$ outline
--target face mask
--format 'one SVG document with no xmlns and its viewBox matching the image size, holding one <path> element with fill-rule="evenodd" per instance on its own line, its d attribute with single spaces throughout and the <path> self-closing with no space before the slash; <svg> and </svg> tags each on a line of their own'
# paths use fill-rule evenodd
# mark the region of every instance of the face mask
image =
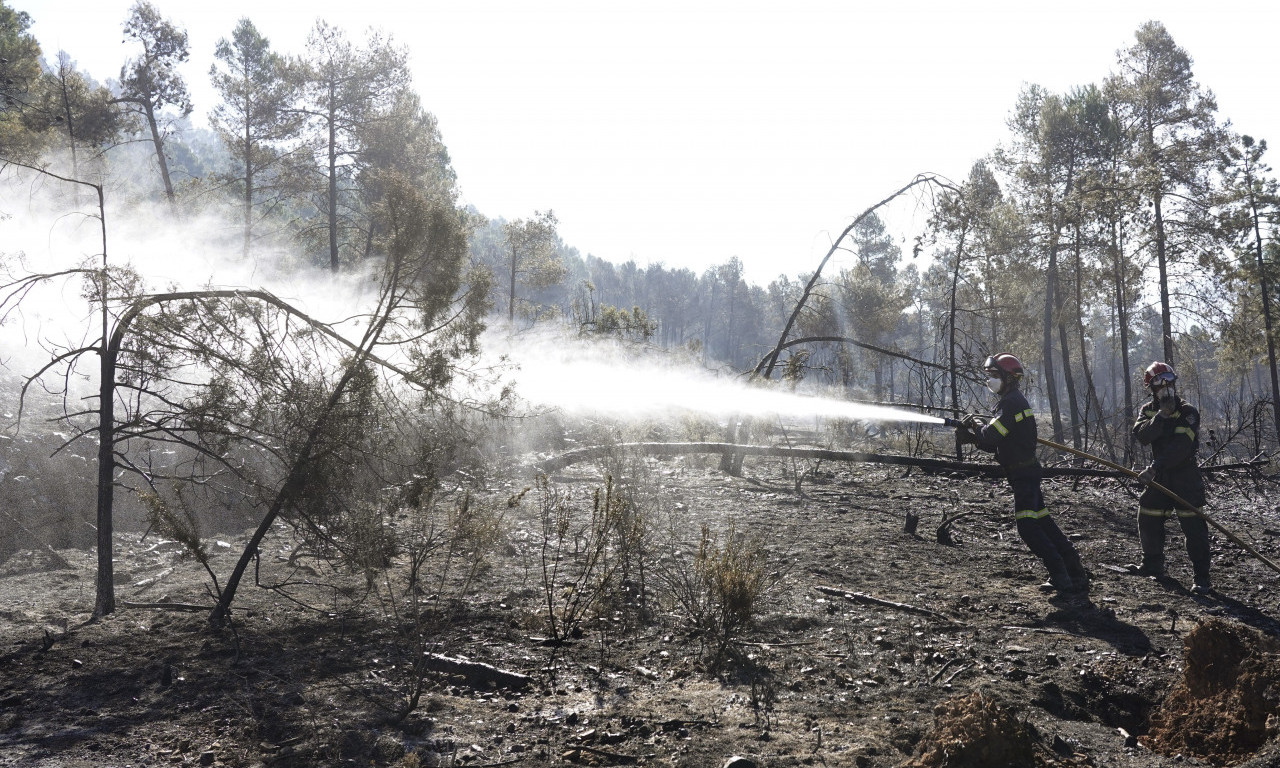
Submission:
<svg viewBox="0 0 1280 768">
<path fill-rule="evenodd" d="M 1174 401 L 1176 397 L 1174 386 L 1164 386 L 1155 392 L 1157 401 L 1163 404 Z"/>
<path fill-rule="evenodd" d="M 1000 378 L 989 378 L 986 382 L 987 388 L 994 394 L 999 394 L 1003 386 L 1003 380 Z"/>
</svg>

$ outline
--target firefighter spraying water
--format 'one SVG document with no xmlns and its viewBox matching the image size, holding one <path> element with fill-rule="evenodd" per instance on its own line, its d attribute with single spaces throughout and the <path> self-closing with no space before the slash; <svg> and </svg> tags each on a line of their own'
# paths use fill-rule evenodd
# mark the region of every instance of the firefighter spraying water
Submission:
<svg viewBox="0 0 1280 768">
<path fill-rule="evenodd" d="M 1014 492 L 1018 531 L 1030 549 L 1043 560 L 1050 576 L 1046 589 L 1073 591 L 1087 589 L 1089 577 L 1073 547 L 1050 516 L 1041 491 L 1041 468 L 1035 458 L 1036 442 L 1057 452 L 1073 454 L 1139 480 L 1146 488 L 1138 521 L 1144 559 L 1133 571 L 1153 575 L 1162 571 L 1165 516 L 1177 516 L 1184 530 L 1207 524 L 1278 573 L 1279 566 L 1202 511 L 1203 495 L 1184 487 L 1183 464 L 1165 446 L 1187 448 L 1197 429 L 1185 422 L 1194 409 L 1175 399 L 1174 411 L 1182 415 L 1153 417 L 1148 411 L 1160 412 L 1165 370 L 1153 363 L 1147 383 L 1153 394 L 1138 422 L 1149 420 L 1149 430 L 1159 425 L 1161 437 L 1148 440 L 1154 453 L 1152 467 L 1140 472 L 1038 436 L 1028 403 L 1020 388 L 1024 369 L 1016 356 L 1003 354 L 988 358 L 984 367 L 990 390 L 1000 398 L 993 418 L 935 416 L 893 407 L 747 386 L 739 382 L 680 374 L 674 370 L 642 368 L 619 378 L 617 361 L 584 362 L 579 355 L 522 370 L 522 387 L 532 402 L 570 412 L 601 413 L 623 417 L 668 412 L 692 411 L 709 415 L 770 414 L 795 418 L 837 418 L 877 422 L 910 422 L 955 428 L 961 440 L 996 455 Z M 665 455 L 706 452 L 803 457 L 838 460 L 867 460 L 868 454 L 802 447 L 756 446 L 737 443 L 676 443 L 660 442 L 577 448 L 538 463 L 537 469 L 546 473 L 618 448 Z M 1197 534 L 1187 536 L 1198 584 L 1208 589 L 1207 561 L 1201 556 L 1208 551 Z M 1180 495 L 1185 491 L 1194 497 L 1194 504 Z M 1164 429 L 1173 423 L 1172 434 L 1164 436 Z M 598 385 L 603 379 L 611 382 L 609 388 Z M 884 462 L 893 457 L 875 456 Z M 631 387 L 619 392 L 623 383 Z"/>
<path fill-rule="evenodd" d="M 1188 555 L 1192 561 L 1194 578 L 1193 590 L 1202 594 L 1210 592 L 1208 530 L 1210 526 L 1274 571 L 1280 572 L 1280 566 L 1204 512 L 1204 484 L 1197 462 L 1199 415 L 1196 409 L 1177 395 L 1174 385 L 1177 377 L 1170 365 L 1154 361 L 1144 374 L 1144 384 L 1151 391 L 1152 399 L 1141 407 L 1133 432 L 1140 442 L 1152 448 L 1152 463 L 1139 472 L 1077 449 L 1036 436 L 1035 441 L 1059 452 L 1072 454 L 1090 460 L 1138 480 L 1146 487 L 1139 503 L 1138 523 L 1142 562 L 1123 569 L 1138 575 L 1162 577 L 1164 573 L 1165 520 L 1176 515 L 1185 536 Z M 960 439 L 973 443 L 985 429 L 974 415 L 963 419 L 941 418 L 937 423 L 956 428 Z M 992 362 L 1002 371 L 1022 367 L 1012 355 L 998 355 L 987 359 L 986 369 L 990 372 Z M 995 375 L 987 381 L 989 388 L 995 387 L 997 378 L 1003 382 L 1004 375 Z M 1009 358 L 1002 367 L 998 361 L 1001 357 Z"/>
<path fill-rule="evenodd" d="M 994 419 L 982 426 L 975 417 L 970 417 L 957 424 L 957 438 L 964 443 L 973 443 L 981 450 L 995 454 L 996 460 L 1005 470 L 1012 490 L 1016 528 L 1024 543 L 1041 560 L 1048 572 L 1048 581 L 1043 588 L 1060 592 L 1082 592 L 1088 589 L 1089 577 L 1074 547 L 1052 518 L 1042 493 L 1041 483 L 1042 471 L 1036 453 L 1038 435 L 1034 415 L 1019 385 L 1025 371 L 1019 359 L 1009 354 L 999 354 L 987 358 L 984 364 L 988 389 L 999 398 L 994 410 Z"/>
</svg>

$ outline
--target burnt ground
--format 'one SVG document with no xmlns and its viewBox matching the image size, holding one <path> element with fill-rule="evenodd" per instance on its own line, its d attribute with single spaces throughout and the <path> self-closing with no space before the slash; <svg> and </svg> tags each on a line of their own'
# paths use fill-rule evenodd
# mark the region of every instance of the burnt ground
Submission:
<svg viewBox="0 0 1280 768">
<path fill-rule="evenodd" d="M 1169 522 L 1169 578 L 1160 582 L 1111 570 L 1137 556 L 1134 492 L 1112 479 L 1045 481 L 1050 507 L 1095 575 L 1088 596 L 1062 598 L 1040 592 L 1044 574 L 1015 534 L 1003 483 L 871 465 L 813 465 L 797 496 L 789 463 L 749 458 L 741 478 L 720 473 L 713 458 L 690 456 L 645 462 L 630 490 L 647 517 L 648 571 L 632 563 L 606 599 L 576 575 L 592 548 L 589 528 L 577 521 L 559 549 L 548 546 L 538 517 L 558 500 L 585 517 L 604 478 L 598 469 L 578 464 L 508 507 L 523 480 L 477 489 L 470 510 L 485 509 L 492 527 L 467 547 L 422 547 L 425 568 L 418 599 L 382 571 L 351 574 L 303 551 L 283 526 L 272 537 L 240 592 L 232 628 L 211 630 L 206 613 L 178 610 L 173 604 L 210 605 L 209 580 L 201 566 L 164 537 L 122 532 L 117 541 L 117 598 L 132 603 L 171 607 L 123 607 L 99 622 L 88 622 L 94 599 L 93 552 L 61 550 L 71 569 L 54 569 L 44 556 L 24 550 L 0 565 L 0 766 L 627 765 L 719 767 L 739 755 L 758 766 L 1069 766 L 1280 765 L 1277 574 L 1214 532 L 1214 595 L 1196 596 L 1176 523 Z M 705 522 L 719 550 L 756 553 L 742 569 L 758 576 L 752 622 L 717 655 L 717 635 L 693 631 L 688 563 Z M 1280 559 L 1280 527 L 1271 501 L 1248 480 L 1212 485 L 1214 518 L 1274 559 Z M 207 535 L 211 567 L 224 580 L 248 533 Z M 426 651 L 527 676 L 487 680 L 480 665 L 429 672 L 412 663 Z M 583 611 L 558 644 L 548 620 L 547 603 Z M 459 528 L 457 499 L 442 499 L 441 526 Z M 942 518 L 959 513 L 948 545 L 934 537 Z M 564 568 L 546 589 L 543 572 L 558 550 Z M 908 511 L 920 516 L 916 535 L 903 531 Z M 402 575 L 407 553 L 400 552 L 390 573 Z"/>
</svg>

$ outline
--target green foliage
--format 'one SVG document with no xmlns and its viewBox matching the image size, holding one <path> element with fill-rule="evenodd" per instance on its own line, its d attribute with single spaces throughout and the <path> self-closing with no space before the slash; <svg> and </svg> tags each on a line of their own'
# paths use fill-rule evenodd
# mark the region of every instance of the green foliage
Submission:
<svg viewBox="0 0 1280 768">
<path fill-rule="evenodd" d="M 392 113 L 410 83 L 406 49 L 395 45 L 386 35 L 371 29 L 363 47 L 352 43 L 343 31 L 319 19 L 307 38 L 305 55 L 290 69 L 292 85 L 300 90 L 300 102 L 289 108 L 304 118 L 303 144 L 316 150 L 308 165 L 299 167 L 297 192 L 308 197 L 324 224 L 313 227 L 302 221 L 299 235 L 312 234 L 317 255 L 324 253 L 322 262 L 335 272 L 345 263 L 353 263 L 368 256 L 366 247 L 374 232 L 367 218 L 378 195 L 365 186 L 367 180 L 377 183 L 378 175 L 366 175 L 364 135 L 373 123 Z"/>
<path fill-rule="evenodd" d="M 170 175 L 165 148 L 165 136 L 168 132 L 168 121 L 188 117 L 194 109 L 186 85 L 177 68 L 189 58 L 187 32 L 162 16 L 157 8 L 147 0 L 138 0 L 131 8 L 124 26 L 125 37 L 141 48 L 141 52 L 127 61 L 121 71 L 118 100 L 142 121 L 142 129 L 151 139 L 155 149 L 157 164 L 166 195 L 172 204 L 176 200 L 176 192 Z"/>
<path fill-rule="evenodd" d="M 73 159 L 72 174 L 79 174 L 79 149 L 91 149 L 96 157 L 109 145 L 118 139 L 126 127 L 125 118 L 109 89 L 93 82 L 89 76 L 77 70 L 67 53 L 59 52 L 55 66 L 43 74 L 38 91 L 38 99 L 26 117 L 28 125 L 34 130 L 58 135 L 55 145 L 64 145 L 71 150 Z"/>
<path fill-rule="evenodd" d="M 653 337 L 657 329 L 656 324 L 641 307 L 637 306 L 630 310 L 622 309 L 609 305 L 602 305 L 593 314 L 594 319 L 579 321 L 583 333 L 600 337 L 607 337 L 639 343 L 646 343 Z"/>
<path fill-rule="evenodd" d="M 272 51 L 268 41 L 247 18 L 239 20 L 230 40 L 223 38 L 218 41 L 210 76 L 215 90 L 223 100 L 210 110 L 209 123 L 230 152 L 235 168 L 224 175 L 223 180 L 233 184 L 241 199 L 244 256 L 249 256 L 260 213 L 255 209 L 262 201 L 275 202 L 281 189 L 282 170 L 278 167 L 289 150 L 283 143 L 295 134 L 300 125 L 299 117 L 288 110 L 292 93 L 284 58 Z"/>
<path fill-rule="evenodd" d="M 33 23 L 30 14 L 12 8 L 4 1 L 0 0 L 0 158 L 29 159 L 39 148 L 38 138 L 32 135 L 23 123 L 22 114 L 29 106 L 31 96 L 30 91 L 36 86 L 40 73 L 41 50 L 37 41 L 28 31 Z"/>
<path fill-rule="evenodd" d="M 502 226 L 503 248 L 504 254 L 500 278 L 507 288 L 508 322 L 513 324 L 516 316 L 521 288 L 536 289 L 559 283 L 566 274 L 565 267 L 555 250 L 557 239 L 556 229 L 558 222 L 552 210 L 536 211 L 530 219 L 517 219 Z M 539 311 L 536 305 L 525 302 L 519 306 L 523 317 L 536 317 Z"/>
</svg>

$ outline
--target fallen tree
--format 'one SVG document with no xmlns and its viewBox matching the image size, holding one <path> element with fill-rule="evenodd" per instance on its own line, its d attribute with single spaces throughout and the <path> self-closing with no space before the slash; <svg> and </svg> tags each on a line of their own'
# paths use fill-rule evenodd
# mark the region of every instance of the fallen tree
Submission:
<svg viewBox="0 0 1280 768">
<path fill-rule="evenodd" d="M 965 462 L 934 458 L 805 447 L 750 445 L 722 442 L 637 442 L 579 448 L 539 462 L 533 467 L 540 473 L 549 474 L 577 463 L 602 458 L 619 449 L 645 455 L 667 456 L 701 454 L 728 454 L 829 460 L 856 463 L 874 463 L 915 467 L 926 471 L 960 473 L 996 477 L 1004 475 L 1003 467 L 991 462 Z M 1131 473 L 1115 470 L 1068 466 L 1048 466 L 1043 468 L 1044 477 L 1087 477 L 1128 478 Z M 1252 467 L 1267 463 L 1266 459 L 1201 468 L 1206 472 Z"/>
</svg>

